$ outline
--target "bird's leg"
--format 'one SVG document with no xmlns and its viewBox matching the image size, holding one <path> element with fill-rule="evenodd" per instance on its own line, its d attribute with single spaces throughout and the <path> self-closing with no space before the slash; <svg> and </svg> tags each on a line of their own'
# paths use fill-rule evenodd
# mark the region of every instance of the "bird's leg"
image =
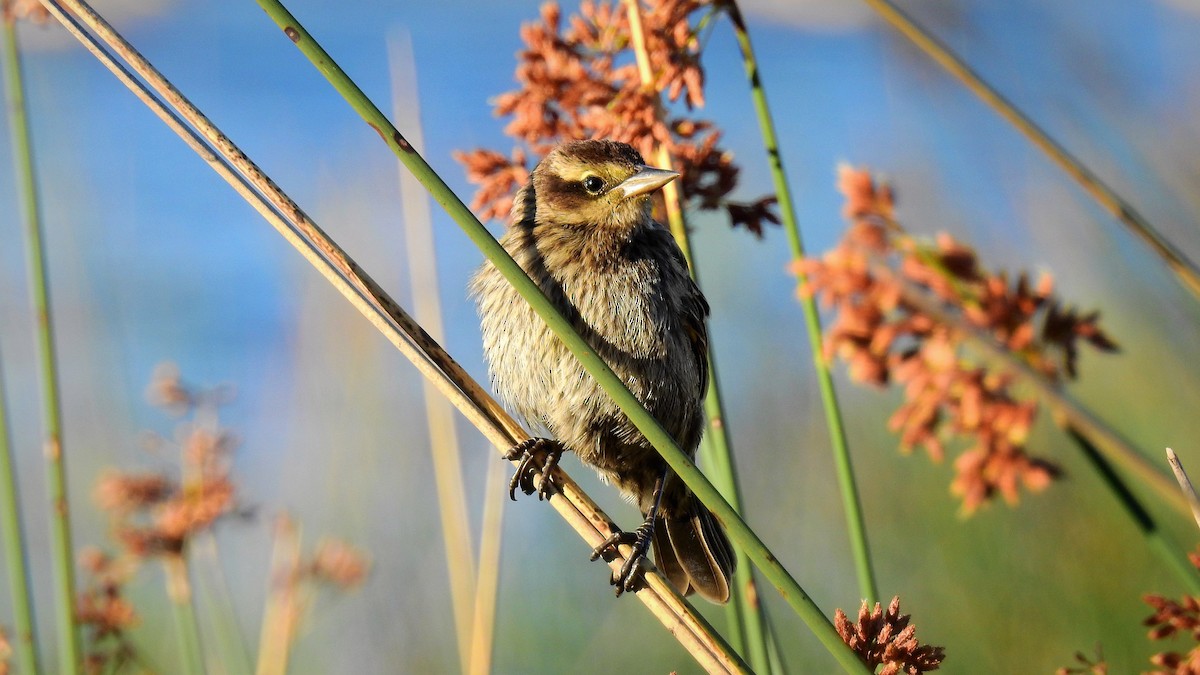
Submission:
<svg viewBox="0 0 1200 675">
<path fill-rule="evenodd" d="M 591 557 L 593 561 L 602 556 L 607 560 L 617 553 L 617 547 L 623 543 L 632 546 L 632 552 L 620 569 L 612 575 L 610 582 L 616 589 L 616 595 L 620 596 L 624 591 L 632 591 L 636 589 L 644 569 L 647 553 L 650 547 L 668 470 L 664 470 L 663 474 L 656 479 L 652 499 L 652 505 L 642 524 L 632 532 L 615 532 L 593 550 Z"/>
<path fill-rule="evenodd" d="M 551 480 L 550 476 L 565 449 L 559 441 L 543 438 L 530 438 L 514 446 L 506 453 L 505 458 L 511 461 L 519 459 L 521 460 L 510 482 L 510 499 L 516 500 L 515 493 L 518 486 L 526 496 L 537 491 L 539 500 L 548 499 L 556 489 Z M 535 463 L 537 454 L 542 451 L 546 454 L 540 472 Z M 540 474 L 541 478 L 540 486 L 534 487 L 534 477 Z"/>
</svg>

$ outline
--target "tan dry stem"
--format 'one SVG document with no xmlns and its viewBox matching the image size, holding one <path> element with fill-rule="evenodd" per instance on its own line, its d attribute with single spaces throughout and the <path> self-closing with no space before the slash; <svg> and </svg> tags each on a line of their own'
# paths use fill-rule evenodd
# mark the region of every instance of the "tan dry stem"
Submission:
<svg viewBox="0 0 1200 675">
<path fill-rule="evenodd" d="M 502 519 L 507 481 L 501 463 L 491 463 L 487 470 L 484 507 L 482 520 L 478 570 L 471 636 L 471 645 L 467 670 L 470 675 L 486 675 L 492 671 L 492 656 L 495 632 L 496 607 L 498 592 L 501 545 Z"/>
<path fill-rule="evenodd" d="M 190 603 L 192 594 L 191 586 L 188 576 L 187 565 L 181 554 L 170 554 L 163 557 L 162 561 L 166 575 L 166 586 L 168 597 L 173 603 L 180 604 Z"/>
<path fill-rule="evenodd" d="M 1200 526 L 1200 498 L 1198 498 L 1194 487 L 1175 452 L 1170 448 L 1166 448 L 1166 454 L 1170 465 L 1177 481 L 1191 509 L 1198 526 Z"/>
<path fill-rule="evenodd" d="M 256 675 L 286 675 L 290 648 L 298 622 L 298 581 L 300 561 L 300 535 L 294 522 L 286 516 L 280 516 L 276 522 L 267 601 L 264 610 L 258 653 Z"/>
<path fill-rule="evenodd" d="M 467 673 L 471 657 L 473 611 L 476 604 L 475 565 L 463 478 L 461 451 L 455 427 L 454 409 L 429 380 L 424 380 L 423 391 L 438 505 L 450 585 L 450 594 L 461 670 Z M 417 179 L 397 162 L 403 213 L 403 228 L 406 257 L 410 273 L 412 300 L 416 317 L 434 340 L 442 341 L 444 334 L 433 228 L 428 195 Z M 416 152 L 424 152 L 416 74 L 410 41 L 391 38 L 388 45 L 393 85 L 393 116 L 410 133 L 407 138 Z"/>
</svg>

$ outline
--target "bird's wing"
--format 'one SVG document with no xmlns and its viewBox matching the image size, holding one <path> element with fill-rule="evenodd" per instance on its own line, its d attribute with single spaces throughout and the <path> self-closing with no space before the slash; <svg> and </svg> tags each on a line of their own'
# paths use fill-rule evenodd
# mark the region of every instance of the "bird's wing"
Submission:
<svg viewBox="0 0 1200 675">
<path fill-rule="evenodd" d="M 700 379 L 700 392 L 701 398 L 706 394 L 708 385 L 708 339 L 706 319 L 709 313 L 710 309 L 706 299 L 695 282 L 689 279 L 689 288 L 683 302 L 683 324 L 691 345 Z"/>
<path fill-rule="evenodd" d="M 689 339 L 699 375 L 700 397 L 703 398 L 707 392 L 708 382 L 708 337 L 706 320 L 710 312 L 710 307 L 702 292 L 689 273 L 689 267 L 682 251 L 675 242 L 673 236 L 664 228 L 663 233 L 671 242 L 670 248 L 672 256 L 678 265 L 679 272 L 686 277 L 687 289 L 682 298 L 682 324 Z"/>
</svg>

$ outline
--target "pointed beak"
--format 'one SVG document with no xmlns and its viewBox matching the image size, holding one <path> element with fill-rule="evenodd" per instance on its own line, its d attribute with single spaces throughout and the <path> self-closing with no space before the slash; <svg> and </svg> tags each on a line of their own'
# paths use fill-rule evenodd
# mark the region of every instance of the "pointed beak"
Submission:
<svg viewBox="0 0 1200 675">
<path fill-rule="evenodd" d="M 647 166 L 642 166 L 635 174 L 616 186 L 613 190 L 621 190 L 623 198 L 627 198 L 650 193 L 662 187 L 679 176 L 679 172 L 654 168 Z"/>
</svg>

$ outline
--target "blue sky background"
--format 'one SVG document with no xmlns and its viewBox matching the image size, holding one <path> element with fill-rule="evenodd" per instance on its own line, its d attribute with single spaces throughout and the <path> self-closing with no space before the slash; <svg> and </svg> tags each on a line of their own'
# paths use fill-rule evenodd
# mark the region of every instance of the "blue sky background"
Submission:
<svg viewBox="0 0 1200 675">
<path fill-rule="evenodd" d="M 65 386 L 66 441 L 79 542 L 103 542 L 104 519 L 87 506 L 92 483 L 105 466 L 165 465 L 137 448 L 140 429 L 170 432 L 172 422 L 144 403 L 142 391 L 156 362 L 172 359 L 194 383 L 235 383 L 241 395 L 223 417 L 242 439 L 236 474 L 259 518 L 221 528 L 222 561 L 247 635 L 254 639 L 265 583 L 270 515 L 286 508 L 303 520 L 310 543 L 326 533 L 349 538 L 373 553 L 376 573 L 365 592 L 332 602 L 299 646 L 295 672 L 448 670 L 456 665 L 416 373 L 214 174 L 57 26 L 21 26 Z M 1118 357 L 1085 353 L 1075 393 L 1155 458 L 1166 444 L 1200 467 L 1198 306 L 1144 248 L 1003 121 L 857 3 L 748 3 L 747 10 L 808 247 L 824 252 L 843 231 L 833 173 L 838 162 L 867 165 L 895 182 L 903 223 L 916 232 L 949 231 L 975 245 L 990 265 L 1053 271 L 1065 298 L 1097 309 L 1124 350 Z M 1049 421 L 1041 420 L 1034 450 L 1065 461 L 1069 480 L 1010 509 L 1001 504 L 962 522 L 947 488 L 953 467 L 899 454 L 884 424 L 898 396 L 853 388 L 840 378 L 884 594 L 900 594 L 924 637 L 949 649 L 945 672 L 1046 672 L 1100 641 L 1119 672 L 1143 668 L 1153 647 L 1143 639 L 1141 592 L 1180 592 Z M 902 5 L 1130 200 L 1192 259 L 1200 259 L 1200 117 L 1200 4 L 1186 0 L 1134 3 L 1100 0 L 984 2 L 926 0 Z M 98 9 L 397 298 L 408 304 L 395 159 L 253 2 L 96 2 Z M 714 309 L 712 323 L 752 523 L 825 610 L 858 606 L 823 423 L 781 231 L 759 241 L 704 214 L 694 218 L 696 254 Z M 391 110 L 388 39 L 407 32 L 416 64 L 427 160 L 467 202 L 473 191 L 450 154 L 457 149 L 512 147 L 487 100 L 511 88 L 521 22 L 537 18 L 537 2 L 295 2 L 288 7 L 380 107 Z M 497 669 L 501 672 L 587 670 L 614 640 L 631 646 L 613 664 L 638 670 L 689 672 L 695 667 L 634 602 L 612 601 L 601 571 L 548 510 L 526 500 L 507 510 Z M 18 446 L 43 622 L 49 601 L 36 388 L 20 225 L 10 164 L 0 164 L 0 312 L 0 339 L 15 442 Z M 739 196 L 755 199 L 771 188 L 732 33 L 722 24 L 706 47 L 707 107 L 742 169 Z M 453 222 L 434 209 L 449 351 L 484 381 L 475 316 L 463 286 L 482 258 Z M 826 657 L 773 596 L 767 600 L 795 670 Z M 470 503 L 477 524 L 486 444 L 464 426 Z M 636 516 L 571 462 L 568 466 L 622 522 Z M 152 617 L 166 608 L 153 570 L 134 589 Z M 148 620 L 138 634 L 150 651 L 166 659 L 167 622 Z M 1161 507 L 1181 548 L 1191 548 L 1196 533 Z M 547 575 L 560 575 L 562 600 L 544 601 Z"/>
</svg>

